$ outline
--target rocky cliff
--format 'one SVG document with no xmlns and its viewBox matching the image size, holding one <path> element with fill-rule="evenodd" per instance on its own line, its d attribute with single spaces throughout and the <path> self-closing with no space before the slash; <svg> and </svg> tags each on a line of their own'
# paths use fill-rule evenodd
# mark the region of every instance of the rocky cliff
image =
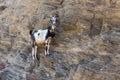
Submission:
<svg viewBox="0 0 120 80">
<path fill-rule="evenodd" d="M 0 80 L 120 80 L 120 0 L 0 0 Z M 29 29 L 41 29 L 47 27 L 49 24 L 49 17 L 54 14 L 58 14 L 60 23 L 56 29 L 56 36 L 52 42 L 50 50 L 51 55 L 47 56 L 44 55 L 44 47 L 42 44 L 38 50 L 38 56 L 40 57 L 40 61 L 36 63 L 32 60 L 31 53 L 31 47 L 29 41 L 30 37 L 29 36 Z"/>
</svg>

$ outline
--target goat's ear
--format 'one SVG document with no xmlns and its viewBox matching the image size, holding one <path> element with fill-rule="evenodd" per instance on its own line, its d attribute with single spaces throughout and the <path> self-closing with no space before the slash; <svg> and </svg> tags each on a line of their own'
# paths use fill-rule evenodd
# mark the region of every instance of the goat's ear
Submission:
<svg viewBox="0 0 120 80">
<path fill-rule="evenodd" d="M 59 16 L 60 15 L 56 14 L 56 18 L 59 18 Z"/>
<path fill-rule="evenodd" d="M 51 18 L 53 17 L 49 17 L 48 20 L 51 21 Z"/>
</svg>

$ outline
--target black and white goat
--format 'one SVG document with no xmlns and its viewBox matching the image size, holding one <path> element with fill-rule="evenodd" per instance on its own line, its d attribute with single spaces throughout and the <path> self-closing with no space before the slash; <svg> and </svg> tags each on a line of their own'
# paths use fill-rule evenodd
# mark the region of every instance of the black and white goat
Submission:
<svg viewBox="0 0 120 80">
<path fill-rule="evenodd" d="M 55 35 L 54 29 L 55 29 L 57 21 L 57 17 L 55 16 L 54 16 L 50 17 L 50 19 L 51 25 L 49 26 L 45 29 L 40 29 L 35 31 L 31 30 L 30 31 L 31 40 L 32 48 L 32 55 L 33 59 L 36 59 L 37 51 L 37 49 L 38 45 L 46 43 L 45 44 L 45 55 L 49 55 L 49 51 L 51 40 Z"/>
</svg>

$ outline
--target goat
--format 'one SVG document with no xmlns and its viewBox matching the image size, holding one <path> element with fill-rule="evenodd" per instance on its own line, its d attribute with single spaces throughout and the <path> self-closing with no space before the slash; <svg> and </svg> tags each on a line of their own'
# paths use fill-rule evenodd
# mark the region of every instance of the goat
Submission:
<svg viewBox="0 0 120 80">
<path fill-rule="evenodd" d="M 29 33 L 31 37 L 32 51 L 32 55 L 33 59 L 36 59 L 38 45 L 46 43 L 45 44 L 45 55 L 49 55 L 49 51 L 51 40 L 55 35 L 55 31 L 54 30 L 56 26 L 57 18 L 56 16 L 53 16 L 50 18 L 51 26 L 49 26 L 45 29 L 40 29 L 35 31 L 31 30 L 30 31 Z"/>
</svg>

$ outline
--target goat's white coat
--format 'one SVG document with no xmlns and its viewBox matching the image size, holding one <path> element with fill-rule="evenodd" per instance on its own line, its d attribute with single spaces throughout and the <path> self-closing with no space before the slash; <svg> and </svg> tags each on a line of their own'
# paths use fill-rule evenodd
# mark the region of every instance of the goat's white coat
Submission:
<svg viewBox="0 0 120 80">
<path fill-rule="evenodd" d="M 48 29 L 42 30 L 40 29 L 35 33 L 34 34 L 36 44 L 40 44 L 45 43 L 45 39 L 48 31 Z"/>
</svg>

